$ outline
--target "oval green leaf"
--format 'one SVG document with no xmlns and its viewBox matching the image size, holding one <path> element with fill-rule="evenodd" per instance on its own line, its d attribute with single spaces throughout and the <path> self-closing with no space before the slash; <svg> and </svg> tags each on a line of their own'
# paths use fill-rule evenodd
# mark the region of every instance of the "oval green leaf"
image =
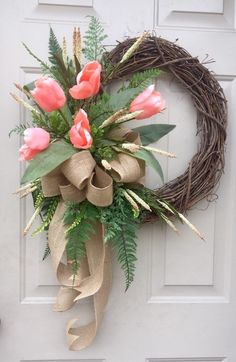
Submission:
<svg viewBox="0 0 236 362">
<path fill-rule="evenodd" d="M 78 152 L 73 146 L 63 141 L 61 141 L 50 144 L 48 148 L 36 155 L 34 159 L 30 161 L 28 166 L 21 180 L 21 184 L 24 184 L 32 182 L 41 177 L 46 175 L 62 163 L 68 159 L 74 154 Z"/>
<path fill-rule="evenodd" d="M 176 125 L 164 124 L 154 124 L 145 126 L 138 127 L 133 129 L 134 132 L 138 132 L 140 135 L 141 141 L 143 146 L 150 145 L 148 144 L 153 143 L 157 141 L 167 134 L 176 127 L 174 126 Z"/>
<path fill-rule="evenodd" d="M 164 183 L 164 177 L 162 169 L 160 164 L 153 154 L 149 151 L 144 149 L 140 149 L 140 150 L 132 154 L 132 156 L 143 160 L 147 163 L 146 164 L 153 168 L 156 171 L 160 177 L 163 183 Z"/>
</svg>

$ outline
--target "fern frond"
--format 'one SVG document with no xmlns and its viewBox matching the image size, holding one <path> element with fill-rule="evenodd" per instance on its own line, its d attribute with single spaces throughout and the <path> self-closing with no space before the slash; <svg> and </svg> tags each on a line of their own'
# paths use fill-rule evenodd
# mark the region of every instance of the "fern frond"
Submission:
<svg viewBox="0 0 236 362">
<path fill-rule="evenodd" d="M 110 107 L 109 102 L 110 96 L 108 93 L 104 92 L 96 97 L 96 104 L 95 102 L 89 105 L 89 107 L 85 109 L 91 122 L 98 126 L 106 119 L 111 115 L 114 113 L 112 107 Z"/>
<path fill-rule="evenodd" d="M 119 236 L 114 238 L 112 242 L 115 247 L 117 251 L 117 256 L 121 266 L 125 274 L 126 285 L 125 292 L 129 288 L 134 279 L 135 269 L 135 263 L 137 259 L 136 255 L 137 251 L 136 234 L 136 224 L 129 222 L 128 224 L 127 222 L 121 226 L 121 232 Z"/>
<path fill-rule="evenodd" d="M 94 232 L 94 228 L 93 224 L 98 216 L 98 212 L 97 208 L 88 202 L 86 201 L 79 204 L 72 203 L 68 203 L 66 211 L 64 215 L 64 223 L 67 228 L 66 231 L 67 244 L 66 247 L 67 256 L 68 260 L 72 263 L 72 271 L 75 277 L 80 266 L 81 259 L 85 256 L 86 248 L 86 242 L 89 238 Z"/>
<path fill-rule="evenodd" d="M 156 77 L 163 73 L 162 72 L 160 69 L 156 68 L 151 68 L 153 69 L 149 69 L 142 72 L 135 73 L 130 80 L 128 87 L 129 88 L 133 88 L 140 87 L 143 89 L 144 89 L 150 85 Z"/>
<path fill-rule="evenodd" d="M 85 56 L 88 61 L 96 60 L 100 60 L 105 50 L 104 45 L 103 47 L 103 42 L 107 37 L 107 36 L 104 32 L 103 26 L 97 18 L 93 16 L 87 16 L 90 17 L 90 21 L 88 29 L 85 34 L 84 38 L 84 49 L 82 50 Z"/>
<path fill-rule="evenodd" d="M 47 115 L 47 120 L 48 126 L 50 129 L 51 133 L 55 134 L 58 137 L 63 136 L 68 130 L 68 124 L 66 120 L 62 115 L 62 114 L 57 111 L 53 111 Z"/>
<path fill-rule="evenodd" d="M 123 190 L 121 187 L 116 189 L 114 195 L 113 204 L 110 206 L 101 210 L 101 222 L 105 227 L 104 243 L 110 241 L 116 250 L 118 260 L 125 274 L 126 290 L 128 289 L 134 279 L 135 269 L 135 263 L 137 259 L 136 254 L 137 251 L 136 234 L 139 227 L 139 220 L 134 217 L 133 213 L 132 208 L 124 197 Z"/>
<path fill-rule="evenodd" d="M 37 195 L 34 200 L 34 205 L 35 209 L 39 208 L 42 204 L 44 200 L 44 196 L 42 192 L 43 191 L 39 191 Z"/>
<path fill-rule="evenodd" d="M 44 261 L 50 254 L 51 252 L 48 242 L 47 241 L 45 248 L 42 260 Z"/>
<path fill-rule="evenodd" d="M 62 54 L 62 49 L 54 33 L 52 28 L 50 27 L 49 44 L 49 53 L 50 57 L 49 58 L 50 62 L 54 64 L 54 55 L 57 54 Z"/>
<path fill-rule="evenodd" d="M 52 28 L 50 26 L 49 47 L 49 60 L 52 65 L 51 69 L 50 67 L 50 72 L 61 85 L 66 92 L 68 92 L 68 88 L 69 88 L 74 84 L 75 76 L 75 68 L 71 69 L 71 64 L 65 64 L 63 57 L 63 51 L 54 33 Z"/>
<path fill-rule="evenodd" d="M 15 127 L 9 132 L 8 136 L 11 137 L 12 134 L 14 133 L 18 135 L 23 135 L 23 134 L 25 130 L 26 129 L 31 126 L 28 125 L 30 124 L 20 124 Z"/>
<path fill-rule="evenodd" d="M 53 217 L 59 202 L 59 197 L 55 196 L 56 197 L 44 198 L 44 199 L 42 203 L 41 210 L 42 224 L 33 232 L 32 236 L 34 236 L 40 233 L 45 230 L 47 230 L 51 221 Z"/>
</svg>

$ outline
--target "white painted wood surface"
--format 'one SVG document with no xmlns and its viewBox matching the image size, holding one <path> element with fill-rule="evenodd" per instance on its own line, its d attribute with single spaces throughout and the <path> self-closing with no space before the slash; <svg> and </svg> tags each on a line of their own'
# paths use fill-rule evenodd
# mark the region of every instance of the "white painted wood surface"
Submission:
<svg viewBox="0 0 236 362">
<path fill-rule="evenodd" d="M 10 0 L 1 3 L 0 32 L 1 55 L 0 59 L 1 85 L 0 89 L 1 109 L 1 219 L 0 286 L 0 362 L 7 362 L 145 362 L 236 362 L 235 336 L 236 332 L 236 267 L 235 232 L 236 164 L 235 87 L 236 65 L 235 0 L 180 1 L 160 0 L 151 1 L 131 0 L 110 1 L 98 0 L 62 1 Z M 22 229 L 32 213 L 31 201 L 20 204 L 12 193 L 18 187 L 23 168 L 18 162 L 19 139 L 15 138 L 8 139 L 8 131 L 19 122 L 24 121 L 28 116 L 10 99 L 9 92 L 13 90 L 13 82 L 27 82 L 40 76 L 38 65 L 26 53 L 19 42 L 23 41 L 42 58 L 47 57 L 48 23 L 52 25 L 59 39 L 64 35 L 68 38 L 76 24 L 84 32 L 87 26 L 89 14 L 99 16 L 109 36 L 107 44 L 111 45 L 128 35 L 136 36 L 145 29 L 154 29 L 156 34 L 173 41 L 179 38 L 179 44 L 201 60 L 208 54 L 217 61 L 210 65 L 224 89 L 229 102 L 229 122 L 225 174 L 222 178 L 218 191 L 219 199 L 208 207 L 204 201 L 187 215 L 205 235 L 206 243 L 199 241 L 189 230 L 179 225 L 180 237 L 161 225 L 145 225 L 140 232 L 136 279 L 129 291 L 125 294 L 122 274 L 118 265 L 114 262 L 113 288 L 97 338 L 91 347 L 81 352 L 71 352 L 67 350 L 64 334 L 65 323 L 70 317 L 79 316 L 82 324 L 91 318 L 92 307 L 90 302 L 83 302 L 64 314 L 51 311 L 57 288 L 49 260 L 41 262 L 45 239 L 43 235 L 37 238 L 22 238 Z M 167 101 L 167 109 L 163 115 L 156 117 L 157 121 L 177 124 L 176 129 L 158 145 L 178 154 L 177 160 L 161 160 L 167 181 L 183 172 L 197 147 L 195 114 L 188 92 L 166 75 L 156 82 Z M 152 172 L 148 169 L 148 185 L 157 187 L 157 181 Z"/>
</svg>

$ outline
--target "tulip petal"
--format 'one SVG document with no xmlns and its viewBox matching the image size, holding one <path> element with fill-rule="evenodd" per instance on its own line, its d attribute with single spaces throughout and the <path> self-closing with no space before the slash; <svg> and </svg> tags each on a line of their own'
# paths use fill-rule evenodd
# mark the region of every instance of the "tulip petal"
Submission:
<svg viewBox="0 0 236 362">
<path fill-rule="evenodd" d="M 34 150 L 30 148 L 25 144 L 21 146 L 19 150 L 20 156 L 20 161 L 28 161 L 32 159 L 36 156 L 36 154 L 40 152 L 41 151 L 35 150 Z"/>
<path fill-rule="evenodd" d="M 153 93 L 155 87 L 153 84 L 148 87 L 142 92 L 132 101 L 131 106 L 131 107 L 134 106 L 134 107 L 139 105 L 139 104 L 143 102 Z"/>
<path fill-rule="evenodd" d="M 76 116 L 74 120 L 74 123 L 75 125 L 80 124 L 83 126 L 81 127 L 88 129 L 90 132 L 90 126 L 89 121 L 87 115 L 87 113 L 82 109 L 80 109 L 78 113 L 77 112 Z"/>
<path fill-rule="evenodd" d="M 51 112 L 55 110 L 59 109 L 63 107 L 66 101 L 66 98 L 64 93 L 62 89 L 58 83 L 53 79 L 48 77 L 42 77 L 35 82 L 35 86 L 34 90 L 31 91 L 32 96 L 38 105 L 46 112 Z"/>
<path fill-rule="evenodd" d="M 80 109 L 75 118 L 74 122 L 74 126 L 70 129 L 69 134 L 71 142 L 74 146 L 74 147 L 84 149 L 91 147 L 92 143 L 92 138 L 90 132 L 90 127 L 88 117 L 87 118 L 87 113 L 82 109 Z"/>
<path fill-rule="evenodd" d="M 101 65 L 96 61 L 91 61 L 86 64 L 82 70 L 78 74 L 76 79 L 77 83 L 77 85 L 73 86 L 69 91 L 70 95 L 75 99 L 85 99 L 97 94 L 100 88 L 100 81 Z"/>
<path fill-rule="evenodd" d="M 154 91 L 154 85 L 150 86 L 137 97 L 133 101 L 130 106 L 130 112 L 141 111 L 143 111 L 135 118 L 140 120 L 143 119 L 148 118 L 156 114 L 161 112 L 165 106 L 165 102 L 162 97 L 160 93 L 156 91 Z"/>
<path fill-rule="evenodd" d="M 97 94 L 100 88 L 100 72 L 99 70 L 95 70 L 91 76 L 89 82 L 93 89 L 94 94 Z"/>
<path fill-rule="evenodd" d="M 93 95 L 93 91 L 92 87 L 90 83 L 85 81 L 83 81 L 78 85 L 76 85 L 69 89 L 69 92 L 71 96 L 75 99 L 85 99 L 90 97 Z"/>
<path fill-rule="evenodd" d="M 25 143 L 30 149 L 34 150 L 41 151 L 47 148 L 49 144 L 50 140 L 50 135 L 48 132 L 41 128 L 37 127 L 33 128 L 27 128 L 24 132 L 24 139 Z"/>
</svg>

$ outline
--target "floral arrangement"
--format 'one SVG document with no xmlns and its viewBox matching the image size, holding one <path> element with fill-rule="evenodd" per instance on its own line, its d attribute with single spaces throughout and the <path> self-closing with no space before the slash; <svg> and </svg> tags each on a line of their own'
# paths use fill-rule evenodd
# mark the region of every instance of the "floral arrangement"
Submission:
<svg viewBox="0 0 236 362">
<path fill-rule="evenodd" d="M 111 280 L 110 259 L 110 246 L 115 249 L 118 260 L 125 275 L 126 291 L 134 279 L 137 244 L 136 239 L 137 232 L 143 221 L 150 218 L 153 214 L 177 232 L 172 216 L 185 223 L 201 238 L 199 231 L 179 212 L 168 202 L 144 185 L 145 167 L 150 165 L 157 173 L 159 178 L 163 181 L 163 173 L 160 165 L 154 154 L 175 158 L 174 154 L 149 146 L 171 131 L 176 126 L 156 123 L 146 126 L 140 125 L 141 121 L 165 111 L 165 102 L 161 94 L 154 88 L 153 79 L 162 72 L 155 68 L 136 73 L 124 82 L 115 94 L 108 93 L 107 85 L 115 70 L 132 56 L 149 35 L 145 31 L 123 55 L 119 63 L 115 66 L 109 63 L 103 43 L 106 36 L 100 22 L 92 16 L 89 27 L 83 39 L 82 50 L 80 30 L 75 28 L 73 35 L 73 59 L 68 58 L 66 40 L 60 45 L 51 28 L 49 42 L 49 64 L 42 61 L 25 45 L 26 50 L 39 62 L 44 76 L 32 83 L 24 86 L 16 85 L 23 94 L 22 98 L 14 94 L 11 95 L 31 113 L 32 123 L 18 125 L 13 131 L 23 136 L 24 142 L 19 151 L 21 160 L 29 162 L 21 181 L 22 185 L 17 192 L 23 197 L 32 193 L 35 211 L 25 228 L 24 234 L 28 233 L 39 214 L 43 223 L 32 233 L 35 235 L 45 230 L 49 233 L 43 260 L 51 253 L 53 266 L 61 286 L 54 310 L 62 311 L 71 307 L 77 300 L 89 296 L 94 296 L 95 320 L 86 326 L 74 328 L 74 320 L 69 322 L 67 332 L 69 347 L 76 350 L 89 346 L 95 336 L 107 298 Z M 137 121 L 137 127 L 130 129 L 127 125 L 132 119 Z M 85 66 L 81 65 L 82 55 L 86 60 Z M 66 255 L 66 264 L 61 260 Z"/>
</svg>

